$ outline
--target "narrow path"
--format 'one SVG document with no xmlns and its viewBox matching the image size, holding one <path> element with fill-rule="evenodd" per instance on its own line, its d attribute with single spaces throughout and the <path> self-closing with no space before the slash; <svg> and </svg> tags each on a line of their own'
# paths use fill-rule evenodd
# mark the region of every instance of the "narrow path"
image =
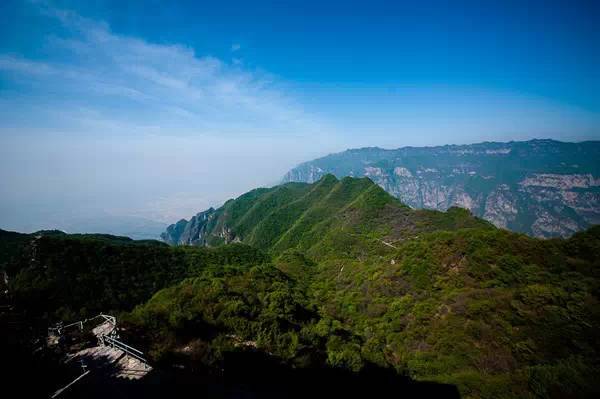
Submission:
<svg viewBox="0 0 600 399">
<path fill-rule="evenodd" d="M 379 241 L 385 245 L 392 248 L 397 249 L 398 249 L 397 247 L 392 244 L 382 240 L 378 239 L 378 241 Z"/>
</svg>

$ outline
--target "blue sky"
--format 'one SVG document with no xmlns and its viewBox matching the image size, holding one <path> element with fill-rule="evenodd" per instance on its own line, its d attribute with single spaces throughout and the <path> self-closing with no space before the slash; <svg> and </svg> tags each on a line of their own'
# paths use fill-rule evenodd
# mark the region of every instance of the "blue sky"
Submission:
<svg viewBox="0 0 600 399">
<path fill-rule="evenodd" d="M 62 225 L 77 231 L 77 215 L 104 214 L 141 217 L 166 222 L 190 214 L 259 185 L 272 184 L 296 163 L 335 151 L 362 146 L 391 147 L 548 138 L 577 140 L 600 139 L 600 31 L 593 24 L 600 19 L 600 4 L 595 1 L 504 1 L 332 2 L 62 1 L 4 1 L 0 10 L 0 227 L 27 230 Z"/>
</svg>

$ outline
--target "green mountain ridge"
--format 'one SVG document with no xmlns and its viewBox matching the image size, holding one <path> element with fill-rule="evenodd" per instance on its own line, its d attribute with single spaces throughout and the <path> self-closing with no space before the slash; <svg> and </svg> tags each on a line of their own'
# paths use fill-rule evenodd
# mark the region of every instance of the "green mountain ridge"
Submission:
<svg viewBox="0 0 600 399">
<path fill-rule="evenodd" d="M 268 189 L 253 190 L 233 200 L 229 200 L 219 209 L 210 209 L 195 216 L 189 221 L 181 221 L 169 227 L 162 237 L 166 243 L 178 245 L 200 245 L 213 246 L 231 242 L 241 242 L 275 254 L 291 249 L 298 249 L 318 257 L 324 252 L 321 243 L 334 237 L 369 234 L 372 240 L 383 239 L 397 240 L 406 238 L 419 232 L 439 228 L 473 227 L 492 228 L 489 223 L 471 216 L 468 211 L 452 208 L 446 213 L 427 210 L 412 211 L 367 178 L 356 179 L 347 177 L 339 180 L 332 175 L 326 175 L 313 184 L 297 183 L 288 183 Z"/>
</svg>

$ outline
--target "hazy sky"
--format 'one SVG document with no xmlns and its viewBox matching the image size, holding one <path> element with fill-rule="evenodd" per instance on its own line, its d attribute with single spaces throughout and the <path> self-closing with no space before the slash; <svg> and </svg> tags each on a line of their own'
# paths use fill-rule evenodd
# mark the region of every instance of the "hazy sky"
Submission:
<svg viewBox="0 0 600 399">
<path fill-rule="evenodd" d="M 600 18 L 600 3 L 595 1 L 534 2 L 512 1 L 323 2 L 71 1 L 0 1 L 0 228 L 28 231 L 52 227 L 70 230 L 101 229 L 89 219 L 100 218 L 109 225 L 115 218 L 131 216 L 170 223 L 258 186 L 275 184 L 296 163 L 351 147 L 370 146 L 391 147 L 549 138 L 571 141 L 600 138 L 600 32 L 595 25 Z"/>
</svg>

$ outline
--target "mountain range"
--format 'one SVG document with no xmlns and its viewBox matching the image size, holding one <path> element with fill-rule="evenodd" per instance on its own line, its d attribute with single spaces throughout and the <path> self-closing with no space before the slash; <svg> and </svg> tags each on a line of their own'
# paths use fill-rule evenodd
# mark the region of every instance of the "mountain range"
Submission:
<svg viewBox="0 0 600 399">
<path fill-rule="evenodd" d="M 303 377 L 302 369 L 324 376 L 340 370 L 351 374 L 348 383 L 363 375 L 378 376 L 379 383 L 360 384 L 358 392 L 343 384 L 316 386 L 313 378 L 301 377 L 299 383 L 279 396 L 272 393 L 283 385 L 271 374 L 262 377 L 262 390 L 278 397 L 387 395 L 383 382 L 405 378 L 442 387 L 452 386 L 464 398 L 597 397 L 600 350 L 597 333 L 600 322 L 600 228 L 596 226 L 567 238 L 539 239 L 499 228 L 457 206 L 444 211 L 410 208 L 367 178 L 341 178 L 326 174 L 314 183 L 287 183 L 271 188 L 259 188 L 169 228 L 162 238 L 174 245 L 103 235 L 67 235 L 56 231 L 26 235 L 0 231 L 0 270 L 4 276 L 0 283 L 13 316 L 28 315 L 28 325 L 7 324 L 8 337 L 2 340 L 10 359 L 15 347 L 42 342 L 50 323 L 76 321 L 102 312 L 119 315 L 121 337 L 136 348 L 141 348 L 158 370 L 188 370 L 198 382 L 207 375 L 230 375 L 229 353 L 267 356 L 276 364 L 274 371 L 286 367 Z M 40 349 L 34 350 L 31 361 L 22 362 L 24 372 L 39 363 Z M 395 390 L 404 394 L 417 387 L 413 383 Z M 261 369 L 260 363 L 249 362 L 243 370 Z M 256 384 L 259 374 L 246 383 Z M 428 396 L 421 391 L 412 397 Z"/>
<path fill-rule="evenodd" d="M 284 177 L 283 182 L 313 182 L 330 173 L 340 178 L 346 176 L 369 178 L 410 207 L 443 210 L 456 206 L 462 207 L 500 227 L 538 237 L 566 237 L 600 222 L 600 141 L 568 143 L 551 140 L 531 140 L 533 141 L 504 143 L 490 142 L 468 145 L 450 145 L 431 147 L 406 147 L 389 150 L 374 147 L 348 150 L 304 163 L 289 171 Z"/>
</svg>

